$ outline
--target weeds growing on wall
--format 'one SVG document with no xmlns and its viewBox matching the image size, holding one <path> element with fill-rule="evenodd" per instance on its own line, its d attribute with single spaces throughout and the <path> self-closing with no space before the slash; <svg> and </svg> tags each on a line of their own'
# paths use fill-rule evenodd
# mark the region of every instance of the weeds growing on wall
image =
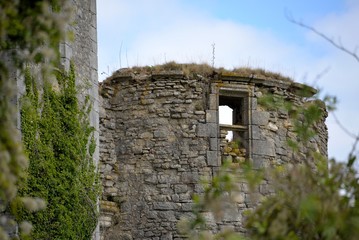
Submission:
<svg viewBox="0 0 359 240">
<path fill-rule="evenodd" d="M 90 109 L 85 101 L 84 107 L 78 104 L 74 69 L 72 65 L 69 73 L 58 73 L 57 78 L 58 86 L 54 87 L 50 82 L 45 82 L 40 93 L 34 78 L 27 72 L 25 78 L 26 92 L 22 100 L 21 119 L 21 125 L 25 150 L 29 157 L 30 163 L 27 172 L 27 178 L 20 188 L 19 195 L 26 197 L 39 197 L 46 201 L 46 210 L 35 212 L 19 207 L 21 201 L 15 201 L 12 207 L 14 215 L 21 220 L 25 219 L 31 222 L 33 226 L 32 238 L 37 239 L 90 239 L 97 222 L 96 202 L 98 191 L 98 184 L 92 157 L 95 148 L 87 147 L 94 142 L 89 143 L 93 130 L 89 125 L 87 116 Z"/>
<path fill-rule="evenodd" d="M 231 70 L 227 70 L 223 68 L 216 68 L 206 63 L 196 64 L 198 63 L 193 63 L 183 64 L 171 61 L 164 64 L 152 66 L 137 67 L 127 68 L 121 69 L 115 72 L 112 77 L 115 77 L 120 74 L 156 74 L 166 72 L 179 72 L 183 74 L 188 77 L 193 77 L 193 75 L 212 76 L 215 74 L 220 74 L 224 76 L 249 77 L 253 78 L 266 79 L 274 79 L 283 81 L 288 82 L 292 82 L 293 80 L 279 73 L 272 72 L 259 68 L 254 69 L 246 67 L 242 67 Z"/>
</svg>

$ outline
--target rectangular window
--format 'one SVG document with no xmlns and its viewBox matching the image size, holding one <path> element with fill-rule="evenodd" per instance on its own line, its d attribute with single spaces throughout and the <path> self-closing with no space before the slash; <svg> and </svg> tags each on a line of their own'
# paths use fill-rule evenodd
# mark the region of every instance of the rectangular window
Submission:
<svg viewBox="0 0 359 240">
<path fill-rule="evenodd" d="M 219 121 L 221 133 L 221 142 L 222 160 L 228 160 L 234 163 L 242 162 L 249 158 L 249 111 L 248 104 L 249 100 L 247 92 L 223 89 L 220 89 L 219 94 Z"/>
</svg>

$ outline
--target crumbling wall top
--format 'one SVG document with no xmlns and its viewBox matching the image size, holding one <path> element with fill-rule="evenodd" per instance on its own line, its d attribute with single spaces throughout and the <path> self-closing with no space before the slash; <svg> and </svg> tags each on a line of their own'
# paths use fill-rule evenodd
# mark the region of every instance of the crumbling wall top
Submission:
<svg viewBox="0 0 359 240">
<path fill-rule="evenodd" d="M 212 67 L 207 64 L 181 64 L 173 62 L 170 62 L 162 65 L 138 67 L 124 68 L 118 70 L 103 82 L 107 83 L 109 82 L 114 83 L 125 80 L 137 80 L 146 79 L 150 77 L 154 80 L 163 78 L 165 77 L 174 79 L 177 78 L 185 78 L 183 77 L 191 78 L 193 77 L 207 79 L 214 82 L 229 81 L 247 83 L 251 83 L 255 85 L 270 87 L 276 87 L 294 92 L 304 97 L 310 97 L 317 93 L 317 90 L 307 85 L 295 82 L 290 78 L 281 74 L 264 70 L 259 68 L 254 69 L 245 67 L 229 70 L 222 68 L 216 68 Z"/>
</svg>

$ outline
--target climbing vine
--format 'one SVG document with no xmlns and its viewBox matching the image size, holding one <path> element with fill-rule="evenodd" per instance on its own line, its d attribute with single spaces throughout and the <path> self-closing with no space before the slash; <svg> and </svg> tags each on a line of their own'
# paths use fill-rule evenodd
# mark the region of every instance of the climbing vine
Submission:
<svg viewBox="0 0 359 240">
<path fill-rule="evenodd" d="M 93 133 L 93 128 L 89 125 L 87 116 L 90 110 L 87 98 L 83 106 L 78 103 L 74 69 L 73 65 L 68 73 L 57 73 L 57 84 L 46 82 L 41 88 L 36 86 L 36 81 L 28 71 L 25 77 L 26 92 L 22 100 L 21 123 L 24 147 L 30 161 L 26 180 L 19 189 L 20 197 L 39 197 L 46 201 L 46 210 L 35 212 L 18 206 L 19 202 L 13 204 L 13 213 L 20 221 L 25 219 L 31 222 L 33 226 L 32 237 L 36 239 L 90 239 L 97 222 L 96 202 L 98 194 L 98 184 L 92 157 L 95 148 L 89 146 L 94 146 Z"/>
<path fill-rule="evenodd" d="M 72 12 L 71 1 L 67 0 L 0 0 L 0 118 L 0 231 L 0 239 L 9 239 L 17 234 L 17 226 L 21 234 L 27 233 L 29 229 L 29 222 L 15 222 L 8 212 L 8 207 L 14 200 L 17 194 L 18 184 L 21 184 L 21 180 L 28 165 L 28 159 L 24 154 L 20 136 L 16 123 L 17 115 L 17 110 L 14 101 L 17 95 L 16 79 L 21 79 L 24 73 L 24 67 L 28 64 L 36 64 L 41 70 L 42 79 L 48 79 L 46 77 L 59 62 L 59 44 L 66 37 L 68 28 L 66 26 L 71 18 Z M 27 198 L 23 201 L 30 205 L 40 201 L 33 199 Z"/>
</svg>

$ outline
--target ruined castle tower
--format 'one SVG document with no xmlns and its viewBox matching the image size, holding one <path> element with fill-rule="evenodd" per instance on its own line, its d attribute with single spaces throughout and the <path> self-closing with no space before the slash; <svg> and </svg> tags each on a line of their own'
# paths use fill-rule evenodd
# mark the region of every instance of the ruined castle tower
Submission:
<svg viewBox="0 0 359 240">
<path fill-rule="evenodd" d="M 99 163 L 99 171 L 103 186 L 103 191 L 100 197 L 100 213 L 101 239 L 181 239 L 176 226 L 179 219 L 191 213 L 193 204 L 192 195 L 203 193 L 202 178 L 212 179 L 225 159 L 235 164 L 246 159 L 252 161 L 255 167 L 293 162 L 293 154 L 286 145 L 286 139 L 295 139 L 288 112 L 276 110 L 266 110 L 258 102 L 258 98 L 267 92 L 282 96 L 299 105 L 304 104 L 307 100 L 296 93 L 305 86 L 277 76 L 253 75 L 244 75 L 233 72 L 203 74 L 201 70 L 185 68 L 181 70 L 156 70 L 151 68 L 133 69 L 118 72 L 103 82 L 98 95 L 96 7 L 96 0 L 72 0 L 75 13 L 74 23 L 68 26 L 74 34 L 74 41 L 64 42 L 60 47 L 63 67 L 68 68 L 70 61 L 74 61 L 79 85 L 89 86 L 84 95 L 89 94 L 92 104 L 91 123 L 95 128 L 95 138 L 98 142 L 94 157 Z M 213 232 L 229 225 L 239 232 L 244 231 L 242 224 L 243 211 L 253 206 L 253 200 L 249 198 L 248 189 L 243 182 L 241 196 L 236 199 L 236 206 L 225 214 L 223 221 L 217 222 L 213 220 L 211 225 Z M 311 141 L 321 153 L 326 153 L 327 133 L 324 121 L 318 127 L 319 136 Z M 229 106 L 232 110 L 232 124 L 219 124 L 220 106 Z M 231 132 L 232 141 L 237 143 L 236 151 L 225 151 L 228 142 L 225 138 L 227 132 Z M 272 193 L 268 183 L 262 183 L 257 191 L 260 196 Z M 100 232 L 97 228 L 93 239 L 100 239 Z"/>
<path fill-rule="evenodd" d="M 235 163 L 247 160 L 252 161 L 255 167 L 265 167 L 270 165 L 302 161 L 294 158 L 286 143 L 287 139 L 296 140 L 288 113 L 284 110 L 267 110 L 258 103 L 258 98 L 267 92 L 282 97 L 298 105 L 303 105 L 308 99 L 297 94 L 306 86 L 276 75 L 245 75 L 234 72 L 205 74 L 198 70 L 203 66 L 187 66 L 181 65 L 179 70 L 161 70 L 150 68 L 120 70 L 101 84 L 100 89 L 102 104 L 100 111 L 100 174 L 103 184 L 103 191 L 100 203 L 101 239 L 181 239 L 176 224 L 181 217 L 190 214 L 193 205 L 192 196 L 203 192 L 201 178 L 212 179 L 225 159 Z M 242 223 L 244 210 L 253 207 L 256 203 L 249 197 L 247 185 L 243 182 L 240 195 L 236 200 L 236 205 L 224 214 L 223 220 L 219 222 L 212 219 L 211 230 L 217 231 L 228 225 L 240 232 L 245 232 Z M 317 150 L 325 154 L 327 150 L 327 130 L 323 120 L 317 127 L 319 135 L 310 142 Z M 232 110 L 232 124 L 219 124 L 220 106 L 229 106 Z M 263 182 L 258 189 L 258 197 L 273 193 L 268 183 Z M 231 142 L 237 142 L 228 152 L 226 146 L 230 142 L 224 138 L 231 131 Z M 310 95 L 316 93 L 314 89 L 309 88 Z"/>
</svg>

